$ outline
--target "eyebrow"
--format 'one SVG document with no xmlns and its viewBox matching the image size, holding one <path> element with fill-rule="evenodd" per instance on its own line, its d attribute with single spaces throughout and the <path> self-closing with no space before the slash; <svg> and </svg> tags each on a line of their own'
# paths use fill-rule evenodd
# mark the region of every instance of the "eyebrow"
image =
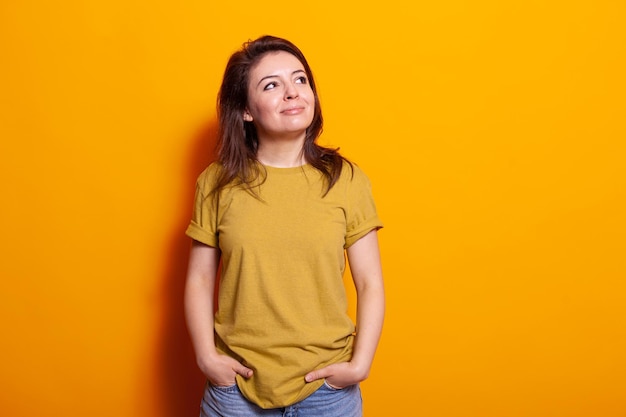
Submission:
<svg viewBox="0 0 626 417">
<path fill-rule="evenodd" d="M 277 75 L 267 75 L 269 76 L 262 77 L 257 84 L 257 86 L 261 84 L 265 79 L 280 77 Z M 294 75 L 298 73 L 306 73 L 303 69 L 299 69 L 292 72 L 292 75 Z"/>
</svg>

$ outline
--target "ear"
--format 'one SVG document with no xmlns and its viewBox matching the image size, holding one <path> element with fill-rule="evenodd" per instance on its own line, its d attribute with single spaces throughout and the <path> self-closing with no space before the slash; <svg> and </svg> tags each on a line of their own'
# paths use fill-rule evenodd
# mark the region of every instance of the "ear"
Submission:
<svg viewBox="0 0 626 417">
<path fill-rule="evenodd" d="M 252 122 L 253 120 L 253 118 L 249 111 L 246 109 L 243 114 L 243 120 L 247 122 Z"/>
</svg>

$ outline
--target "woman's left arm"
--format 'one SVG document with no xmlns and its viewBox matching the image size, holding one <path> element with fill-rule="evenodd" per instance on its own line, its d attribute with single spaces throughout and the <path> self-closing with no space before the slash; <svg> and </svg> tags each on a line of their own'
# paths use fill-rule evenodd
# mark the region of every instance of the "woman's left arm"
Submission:
<svg viewBox="0 0 626 417">
<path fill-rule="evenodd" d="M 357 312 L 356 335 L 352 358 L 349 362 L 337 363 L 307 374 L 304 379 L 309 382 L 319 379 L 325 378 L 328 384 L 336 388 L 341 388 L 352 385 L 364 380 L 368 377 L 382 329 L 385 305 L 384 287 L 378 242 L 377 231 L 373 230 L 353 244 L 347 250 L 348 259 L 357 294 Z"/>
</svg>

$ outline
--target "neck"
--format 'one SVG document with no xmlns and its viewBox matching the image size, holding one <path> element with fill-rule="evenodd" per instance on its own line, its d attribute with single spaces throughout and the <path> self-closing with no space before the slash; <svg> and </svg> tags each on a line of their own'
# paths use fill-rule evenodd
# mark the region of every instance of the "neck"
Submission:
<svg viewBox="0 0 626 417">
<path fill-rule="evenodd" d="M 304 165 L 306 162 L 303 151 L 304 137 L 296 140 L 292 139 L 291 140 L 269 139 L 259 140 L 259 146 L 257 150 L 257 160 L 264 165 L 282 168 L 298 167 Z"/>
</svg>

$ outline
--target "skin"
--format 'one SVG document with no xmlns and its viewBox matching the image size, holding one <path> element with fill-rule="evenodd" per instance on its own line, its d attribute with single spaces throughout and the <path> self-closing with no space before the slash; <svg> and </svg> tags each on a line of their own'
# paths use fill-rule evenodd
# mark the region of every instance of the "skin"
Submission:
<svg viewBox="0 0 626 417">
<path fill-rule="evenodd" d="M 259 137 L 258 159 L 262 164 L 279 167 L 292 167 L 304 164 L 302 149 L 307 128 L 312 121 L 314 110 L 314 96 L 301 63 L 291 54 L 282 51 L 265 55 L 251 72 L 248 90 L 248 105 L 243 115 L 244 120 L 255 123 Z M 335 388 L 341 388 L 361 382 L 368 377 L 382 328 L 385 305 L 383 281 L 377 234 L 374 229 L 347 249 L 347 255 L 357 294 L 357 330 L 352 359 L 348 362 L 338 363 L 303 375 L 306 382 L 322 379 Z M 214 292 L 220 256 L 220 250 L 193 240 L 190 256 L 185 291 L 185 314 L 198 365 L 211 383 L 218 386 L 233 386 L 237 374 L 247 378 L 253 376 L 253 371 L 232 358 L 219 354 L 215 347 L 213 327 Z"/>
<path fill-rule="evenodd" d="M 299 166 L 305 163 L 301 150 L 304 143 L 306 130 L 313 120 L 315 100 L 314 94 L 310 86 L 303 66 L 296 57 L 286 52 L 281 51 L 267 54 L 251 69 L 248 90 L 248 103 L 243 115 L 244 121 L 253 122 L 256 128 L 259 140 L 259 146 L 257 152 L 257 160 L 266 165 L 284 167 Z"/>
</svg>

